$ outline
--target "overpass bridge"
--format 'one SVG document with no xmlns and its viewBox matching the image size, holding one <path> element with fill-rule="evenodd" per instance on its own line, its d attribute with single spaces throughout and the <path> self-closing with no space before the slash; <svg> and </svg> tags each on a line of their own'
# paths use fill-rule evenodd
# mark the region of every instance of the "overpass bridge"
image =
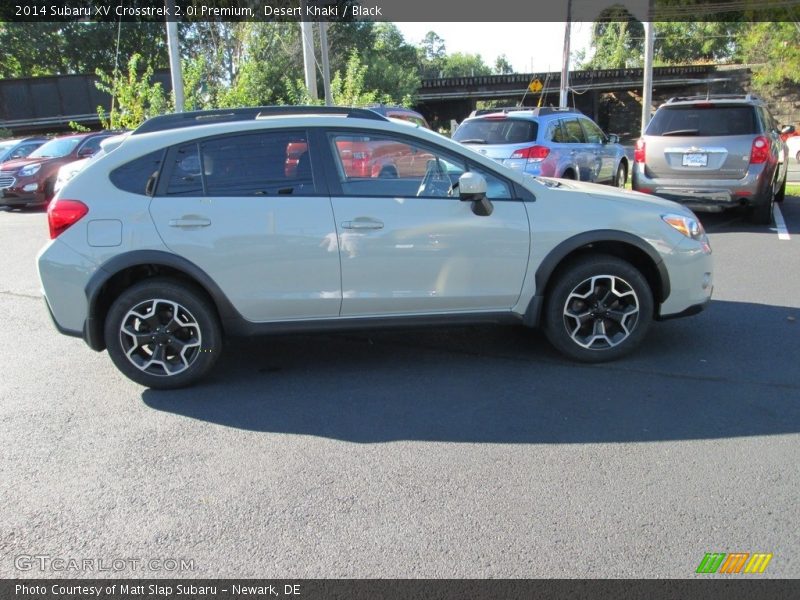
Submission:
<svg viewBox="0 0 800 600">
<path fill-rule="evenodd" d="M 452 119 L 460 121 L 476 108 L 478 101 L 499 101 L 504 104 L 536 106 L 540 99 L 543 106 L 558 105 L 561 72 L 541 72 L 535 73 L 426 79 L 421 82 L 417 97 L 417 108 L 430 120 L 438 124 L 446 124 Z M 611 123 L 613 112 L 611 104 L 624 103 L 636 99 L 639 103 L 639 112 L 636 118 L 640 119 L 644 70 L 640 68 L 573 71 L 569 72 L 570 103 L 595 120 L 606 130 L 616 123 Z M 732 67 L 718 67 L 714 65 L 655 67 L 653 72 L 654 104 L 659 99 L 677 95 L 731 92 L 740 92 L 743 76 L 749 83 L 749 69 L 740 65 Z M 536 79 L 545 86 L 540 93 L 531 93 L 527 87 Z M 611 103 L 610 95 L 615 96 Z"/>
<path fill-rule="evenodd" d="M 92 129 L 101 126 L 96 107 L 109 111 L 112 98 L 95 87 L 95 75 L 68 75 L 0 80 L 0 129 L 9 129 L 16 135 L 68 131 L 71 120 Z M 535 106 L 541 97 L 544 105 L 558 104 L 559 72 L 535 73 L 430 79 L 422 80 L 417 97 L 417 108 L 433 123 L 439 126 L 448 126 L 452 118 L 460 122 L 475 108 L 478 101 L 499 101 L 504 104 L 515 104 L 524 100 L 524 104 Z M 570 72 L 570 103 L 595 119 L 605 130 L 623 134 L 638 135 L 638 123 L 640 118 L 643 69 L 612 69 Z M 714 92 L 741 92 L 743 85 L 749 85 L 749 68 L 740 66 L 724 67 L 702 65 L 694 66 L 658 67 L 654 69 L 654 101 L 679 94 Z M 153 76 L 168 92 L 171 88 L 168 72 L 160 71 Z M 546 85 L 540 94 L 526 93 L 529 83 L 536 79 Z"/>
</svg>

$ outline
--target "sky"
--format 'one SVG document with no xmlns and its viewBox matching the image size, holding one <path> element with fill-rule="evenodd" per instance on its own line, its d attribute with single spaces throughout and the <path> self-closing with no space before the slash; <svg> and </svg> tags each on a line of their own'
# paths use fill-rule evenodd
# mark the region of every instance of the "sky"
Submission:
<svg viewBox="0 0 800 600">
<path fill-rule="evenodd" d="M 526 73 L 533 72 L 560 71 L 561 65 L 565 30 L 563 23 L 465 23 L 430 22 L 426 23 L 395 23 L 409 43 L 416 45 L 420 43 L 426 34 L 432 30 L 445 40 L 445 47 L 448 54 L 456 52 L 480 54 L 486 64 L 491 67 L 498 56 L 505 54 L 516 72 Z M 573 23 L 571 37 L 571 56 L 580 49 L 588 47 L 592 23 Z"/>
</svg>

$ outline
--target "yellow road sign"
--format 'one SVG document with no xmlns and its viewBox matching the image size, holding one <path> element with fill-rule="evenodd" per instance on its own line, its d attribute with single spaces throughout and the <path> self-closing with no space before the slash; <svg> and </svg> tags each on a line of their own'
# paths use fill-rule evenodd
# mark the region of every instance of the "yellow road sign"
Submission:
<svg viewBox="0 0 800 600">
<path fill-rule="evenodd" d="M 529 91 L 535 93 L 539 92 L 543 89 L 543 85 L 541 81 L 537 78 L 532 81 L 531 82 L 528 87 Z"/>
</svg>

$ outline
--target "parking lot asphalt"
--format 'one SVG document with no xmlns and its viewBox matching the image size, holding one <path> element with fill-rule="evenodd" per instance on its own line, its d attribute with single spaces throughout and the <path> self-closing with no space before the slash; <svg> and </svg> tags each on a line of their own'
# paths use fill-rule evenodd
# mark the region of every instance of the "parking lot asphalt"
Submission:
<svg viewBox="0 0 800 600">
<path fill-rule="evenodd" d="M 691 577 L 706 552 L 768 552 L 774 555 L 763 577 L 800 577 L 797 491 L 800 487 L 800 198 L 791 197 L 780 207 L 786 230 L 751 225 L 739 214 L 703 215 L 717 262 L 714 300 L 702 315 L 656 324 L 636 355 L 612 364 L 584 367 L 557 356 L 540 333 L 509 327 L 464 327 L 455 329 L 282 337 L 232 341 L 206 384 L 172 393 L 147 390 L 119 375 L 106 356 L 56 332 L 43 306 L 33 262 L 48 233 L 42 212 L 0 212 L 0 372 L 0 577 L 83 576 L 170 577 Z M 61 570 L 18 559 L 31 555 L 126 565 L 118 570 Z M 164 571 L 168 559 L 184 560 L 185 571 Z M 123 559 L 162 561 L 150 569 Z"/>
</svg>

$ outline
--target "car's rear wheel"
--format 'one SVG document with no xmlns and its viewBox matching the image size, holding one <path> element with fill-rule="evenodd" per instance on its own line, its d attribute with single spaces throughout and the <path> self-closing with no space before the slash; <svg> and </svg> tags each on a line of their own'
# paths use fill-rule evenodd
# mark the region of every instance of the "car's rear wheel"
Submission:
<svg viewBox="0 0 800 600">
<path fill-rule="evenodd" d="M 787 178 L 785 178 L 778 192 L 775 196 L 775 203 L 781 203 L 784 201 L 788 175 L 787 172 Z"/>
<path fill-rule="evenodd" d="M 624 162 L 620 162 L 615 176 L 614 183 L 615 187 L 621 188 L 625 188 L 627 180 L 627 170 L 626 166 Z"/>
<path fill-rule="evenodd" d="M 773 213 L 773 208 L 776 198 L 773 188 L 770 184 L 767 194 L 767 198 L 762 202 L 752 207 L 749 214 L 750 221 L 755 224 L 764 225 L 769 225 L 772 223 Z"/>
<path fill-rule="evenodd" d="M 547 297 L 544 316 L 544 331 L 554 347 L 568 357 L 585 362 L 599 362 L 617 359 L 635 349 L 645 336 L 653 318 L 653 298 L 651 289 L 641 272 L 624 260 L 608 255 L 583 256 L 569 264 L 559 275 Z"/>
<path fill-rule="evenodd" d="M 561 178 L 564 179 L 572 180 L 576 180 L 576 176 L 574 172 L 570 169 L 568 169 L 562 174 Z"/>
<path fill-rule="evenodd" d="M 138 283 L 121 294 L 113 303 L 106 318 L 104 335 L 109 354 L 116 367 L 131 380 L 151 388 L 170 389 L 188 386 L 196 382 L 210 370 L 220 354 L 222 338 L 220 326 L 215 311 L 203 292 L 195 286 L 165 278 L 153 278 Z"/>
</svg>

